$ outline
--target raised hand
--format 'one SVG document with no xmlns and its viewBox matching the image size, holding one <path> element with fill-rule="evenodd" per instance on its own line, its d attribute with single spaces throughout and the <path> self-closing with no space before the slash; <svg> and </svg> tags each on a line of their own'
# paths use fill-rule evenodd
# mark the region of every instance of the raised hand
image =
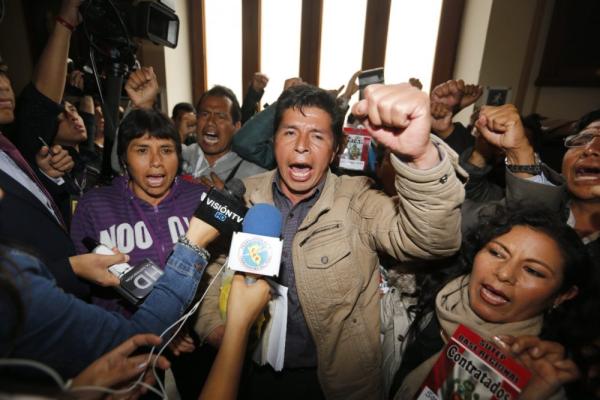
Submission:
<svg viewBox="0 0 600 400">
<path fill-rule="evenodd" d="M 444 104 L 455 113 L 458 112 L 465 88 L 464 80 L 449 80 L 436 86 L 431 92 L 431 102 L 440 103 Z"/>
<path fill-rule="evenodd" d="M 409 79 L 409 84 L 410 84 L 414 87 L 420 90 L 422 90 L 423 86 L 421 81 L 417 78 L 412 77 L 410 78 Z"/>
<path fill-rule="evenodd" d="M 476 102 L 481 96 L 483 92 L 483 88 L 479 85 L 473 84 L 468 84 L 464 86 L 463 95 L 459 105 L 460 110 L 461 110 Z"/>
<path fill-rule="evenodd" d="M 406 83 L 394 85 L 368 85 L 364 91 L 364 99 L 355 104 L 352 109 L 352 113 L 364 123 L 374 140 L 388 148 L 401 159 L 412 164 L 416 169 L 429 169 L 439 163 L 439 154 L 429 137 L 431 125 L 431 120 L 428 95 Z"/>
<path fill-rule="evenodd" d="M 137 108 L 152 108 L 157 95 L 159 92 L 159 87 L 157 78 L 152 67 L 143 67 L 132 72 L 126 82 L 125 89 L 130 99 Z"/>
<path fill-rule="evenodd" d="M 486 141 L 492 145 L 505 151 L 508 159 L 509 163 L 517 165 L 531 165 L 535 163 L 534 150 L 527 137 L 517 109 L 514 105 L 510 104 L 499 106 L 485 106 L 481 108 L 479 117 L 475 123 L 476 128 Z"/>
<path fill-rule="evenodd" d="M 266 87 L 268 83 L 269 79 L 266 75 L 260 72 L 255 72 L 252 78 L 251 84 L 254 91 L 258 92 L 262 92 Z"/>
<path fill-rule="evenodd" d="M 453 115 L 452 111 L 445 105 L 441 103 L 431 103 L 431 115 L 432 119 L 431 126 L 432 132 L 443 139 L 449 136 L 453 131 L 452 119 Z"/>
<path fill-rule="evenodd" d="M 291 77 L 293 78 L 289 78 L 284 81 L 284 87 L 283 89 L 284 91 L 291 87 L 296 86 L 303 84 L 304 84 L 304 81 L 299 77 Z"/>
<path fill-rule="evenodd" d="M 63 0 L 60 11 L 59 12 L 59 16 L 74 27 L 76 27 L 80 23 L 82 19 L 79 13 L 79 8 L 83 0 Z"/>
</svg>

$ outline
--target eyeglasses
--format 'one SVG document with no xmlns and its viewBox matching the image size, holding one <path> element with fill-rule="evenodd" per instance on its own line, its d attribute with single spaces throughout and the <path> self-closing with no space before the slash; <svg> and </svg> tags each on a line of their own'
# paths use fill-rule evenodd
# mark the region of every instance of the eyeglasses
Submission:
<svg viewBox="0 0 600 400">
<path fill-rule="evenodd" d="M 570 148 L 582 147 L 588 145 L 595 138 L 600 136 L 600 129 L 588 129 L 575 134 L 569 136 L 565 138 L 564 143 L 565 147 Z"/>
</svg>

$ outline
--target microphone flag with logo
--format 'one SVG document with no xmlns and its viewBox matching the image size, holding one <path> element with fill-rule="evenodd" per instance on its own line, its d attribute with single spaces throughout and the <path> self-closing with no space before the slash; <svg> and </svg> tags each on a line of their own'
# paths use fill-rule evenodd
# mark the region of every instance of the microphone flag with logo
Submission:
<svg viewBox="0 0 600 400">
<path fill-rule="evenodd" d="M 229 268 L 235 271 L 268 276 L 275 276 L 279 274 L 283 242 L 280 238 L 282 223 L 282 216 L 279 210 L 271 204 L 255 204 L 248 210 L 242 223 L 243 232 L 237 232 L 233 234 L 228 261 Z"/>
</svg>

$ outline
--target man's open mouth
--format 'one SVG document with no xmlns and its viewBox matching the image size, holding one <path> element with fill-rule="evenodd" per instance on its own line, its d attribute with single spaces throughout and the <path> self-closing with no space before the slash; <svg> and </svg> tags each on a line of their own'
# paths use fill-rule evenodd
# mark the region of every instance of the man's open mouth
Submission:
<svg viewBox="0 0 600 400">
<path fill-rule="evenodd" d="M 592 166 L 580 166 L 575 169 L 575 181 L 587 181 L 600 180 L 600 167 Z"/>
<path fill-rule="evenodd" d="M 289 169 L 292 179 L 296 181 L 305 181 L 309 179 L 311 175 L 312 169 L 310 165 L 303 163 L 295 163 L 289 165 Z"/>
<path fill-rule="evenodd" d="M 212 132 L 204 132 L 202 138 L 203 136 L 203 141 L 208 144 L 213 144 L 218 143 L 219 139 L 218 135 L 216 133 Z"/>
</svg>

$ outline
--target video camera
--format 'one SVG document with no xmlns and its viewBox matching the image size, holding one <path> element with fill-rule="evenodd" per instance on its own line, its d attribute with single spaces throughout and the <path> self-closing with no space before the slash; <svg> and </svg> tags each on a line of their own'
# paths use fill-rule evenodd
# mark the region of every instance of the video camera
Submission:
<svg viewBox="0 0 600 400">
<path fill-rule="evenodd" d="M 142 0 L 138 1 L 128 0 L 85 0 L 79 7 L 83 17 L 84 29 L 96 39 L 114 47 L 120 47 L 124 45 L 130 45 L 130 36 L 148 40 L 156 44 L 174 48 L 178 45 L 179 19 L 172 9 L 166 5 L 164 0 Z"/>
<path fill-rule="evenodd" d="M 155 44 L 175 48 L 178 42 L 179 24 L 179 19 L 172 8 L 165 4 L 168 0 L 84 0 L 79 9 L 83 19 L 81 26 L 84 34 L 94 52 L 94 56 L 97 60 L 91 62 L 98 64 L 101 71 L 111 68 L 117 63 L 122 65 L 124 75 L 134 67 L 136 60 L 135 55 L 139 46 L 133 38 L 151 41 Z"/>
</svg>

